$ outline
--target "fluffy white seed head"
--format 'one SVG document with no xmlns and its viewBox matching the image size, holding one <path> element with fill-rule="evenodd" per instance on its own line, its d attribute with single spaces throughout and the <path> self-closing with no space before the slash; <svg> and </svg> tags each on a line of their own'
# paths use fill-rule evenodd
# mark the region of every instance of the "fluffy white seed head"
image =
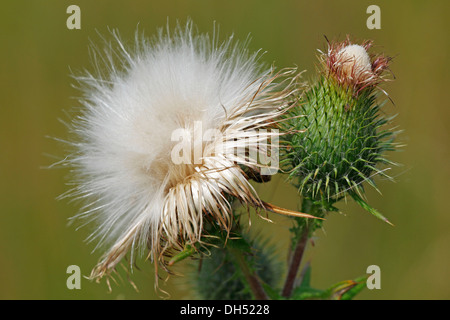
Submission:
<svg viewBox="0 0 450 320">
<path fill-rule="evenodd" d="M 372 70 L 371 60 L 366 50 L 363 46 L 355 44 L 344 46 L 338 53 L 342 62 L 342 71 L 344 76 L 350 77 L 354 74 L 356 78 L 365 73 L 370 73 Z"/>
<path fill-rule="evenodd" d="M 244 46 L 233 42 L 231 38 L 222 44 L 204 34 L 198 34 L 192 30 L 192 24 L 188 23 L 185 28 L 178 27 L 175 32 L 161 32 L 150 41 L 138 36 L 133 50 L 126 49 L 116 33 L 114 42 L 107 45 L 105 50 L 93 50 L 96 73 L 77 77 L 84 91 L 81 115 L 74 120 L 72 128 L 76 135 L 73 145 L 76 150 L 67 159 L 74 168 L 77 185 L 71 194 L 86 201 L 83 211 L 77 217 L 96 224 L 96 228 L 90 239 L 107 246 L 106 253 L 92 273 L 92 277 L 99 278 L 111 271 L 128 251 L 150 249 L 150 258 L 159 261 L 167 248 L 181 248 L 183 243 L 194 243 L 201 240 L 204 220 L 206 215 L 225 228 L 231 227 L 231 208 L 226 196 L 232 196 L 247 204 L 254 205 L 260 201 L 238 165 L 260 168 L 257 159 L 236 155 L 231 150 L 245 142 L 249 152 L 260 150 L 260 140 L 274 138 L 277 134 L 270 131 L 256 135 L 255 130 L 276 119 L 286 106 L 284 98 L 292 92 L 291 86 L 272 82 L 279 77 L 268 70 L 262 70 L 256 54 L 249 54 Z M 208 129 L 221 133 L 207 141 L 193 139 L 191 163 L 174 163 L 173 150 L 178 142 L 173 140 L 173 133 L 180 128 L 195 135 L 195 128 L 199 123 L 204 133 Z M 195 150 L 202 150 L 200 158 Z"/>
</svg>

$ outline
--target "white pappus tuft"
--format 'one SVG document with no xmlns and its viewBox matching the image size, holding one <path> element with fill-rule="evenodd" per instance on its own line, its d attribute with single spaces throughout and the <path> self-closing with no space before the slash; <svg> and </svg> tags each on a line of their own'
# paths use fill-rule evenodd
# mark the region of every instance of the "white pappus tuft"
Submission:
<svg viewBox="0 0 450 320">
<path fill-rule="evenodd" d="M 151 41 L 137 35 L 134 48 L 130 51 L 113 31 L 114 41 L 103 50 L 92 50 L 96 72 L 76 77 L 84 94 L 80 115 L 73 120 L 71 130 L 76 136 L 71 144 L 75 150 L 66 160 L 75 173 L 75 188 L 68 194 L 85 202 L 82 212 L 75 217 L 95 225 L 95 232 L 89 237 L 107 250 L 90 276 L 98 279 L 110 273 L 128 252 L 149 250 L 148 256 L 155 261 L 164 262 L 163 254 L 169 249 L 181 249 L 185 243 L 194 244 L 201 240 L 204 218 L 212 219 L 227 231 L 231 227 L 232 214 L 228 196 L 234 197 L 246 205 L 266 208 L 254 191 L 240 165 L 259 170 L 263 165 L 251 155 L 261 151 L 261 141 L 273 139 L 279 134 L 274 131 L 258 129 L 274 123 L 287 107 L 285 98 L 295 90 L 293 78 L 283 77 L 292 74 L 295 70 L 286 70 L 274 75 L 272 70 L 262 70 L 256 53 L 250 55 L 244 45 L 233 43 L 232 38 L 220 44 L 216 38 L 193 31 L 192 23 L 188 22 L 185 28 L 178 26 L 174 32 L 161 30 Z M 173 133 L 180 129 L 194 134 L 199 124 L 203 131 L 213 130 L 216 134 L 207 139 L 190 139 L 192 152 L 187 158 L 191 160 L 180 163 L 173 161 L 173 150 L 181 142 L 173 140 Z M 237 154 L 232 150 L 245 144 L 246 155 Z M 276 82 L 280 77 L 285 80 Z"/>
</svg>

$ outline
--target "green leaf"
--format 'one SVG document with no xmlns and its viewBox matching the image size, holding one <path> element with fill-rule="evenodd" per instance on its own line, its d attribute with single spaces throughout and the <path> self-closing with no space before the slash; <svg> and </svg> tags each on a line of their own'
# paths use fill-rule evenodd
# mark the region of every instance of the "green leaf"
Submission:
<svg viewBox="0 0 450 320">
<path fill-rule="evenodd" d="M 300 285 L 295 288 L 291 296 L 290 300 L 298 300 L 317 299 L 321 299 L 322 295 L 323 295 L 324 291 L 310 287 L 312 269 L 309 262 L 304 268 L 303 267 L 301 278 L 302 276 Z"/>
<path fill-rule="evenodd" d="M 323 299 L 332 300 L 340 300 L 343 294 L 344 294 L 356 286 L 357 283 L 352 280 L 344 280 L 346 281 L 342 281 L 335 284 L 325 291 L 323 295 Z"/>
<path fill-rule="evenodd" d="M 313 288 L 309 286 L 309 278 L 304 278 L 301 285 L 296 288 L 291 296 L 291 300 L 309 300 L 313 299 L 328 300 L 351 300 L 366 287 L 367 276 L 362 276 L 353 280 L 349 280 L 341 281 L 333 285 L 325 290 L 321 290 Z M 305 272 L 305 276 L 310 273 L 310 269 Z"/>
<path fill-rule="evenodd" d="M 333 285 L 325 291 L 323 295 L 323 299 L 336 300 L 351 300 L 366 286 L 366 282 L 367 276 L 363 276 L 353 280 L 347 280 L 339 282 Z"/>
<path fill-rule="evenodd" d="M 323 290 L 316 289 L 308 287 L 309 288 L 303 287 L 298 287 L 292 295 L 290 299 L 293 300 L 307 300 L 318 299 L 322 299 L 324 292 Z"/>
<path fill-rule="evenodd" d="M 277 290 L 276 290 L 269 285 L 263 282 L 262 285 L 264 289 L 264 290 L 270 299 L 275 300 L 284 300 L 285 298 L 280 295 Z"/>
<path fill-rule="evenodd" d="M 195 246 L 190 246 L 192 245 L 187 244 L 183 250 L 179 253 L 172 257 L 168 264 L 170 266 L 191 256 L 196 252 L 196 250 Z"/>
<path fill-rule="evenodd" d="M 367 275 L 358 278 L 353 281 L 357 282 L 357 284 L 352 288 L 343 294 L 342 293 L 341 300 L 351 300 L 366 287 Z"/>
</svg>

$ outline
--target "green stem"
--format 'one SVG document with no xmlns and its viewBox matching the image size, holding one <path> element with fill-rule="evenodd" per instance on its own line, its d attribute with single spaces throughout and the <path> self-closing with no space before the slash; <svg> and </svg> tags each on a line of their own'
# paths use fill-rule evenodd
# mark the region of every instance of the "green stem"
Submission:
<svg viewBox="0 0 450 320">
<path fill-rule="evenodd" d="M 259 277 L 255 273 L 255 272 L 251 270 L 242 251 L 234 248 L 229 248 L 229 251 L 233 256 L 240 270 L 243 274 L 252 292 L 255 299 L 258 300 L 268 300 L 268 297 L 261 284 Z"/>
</svg>

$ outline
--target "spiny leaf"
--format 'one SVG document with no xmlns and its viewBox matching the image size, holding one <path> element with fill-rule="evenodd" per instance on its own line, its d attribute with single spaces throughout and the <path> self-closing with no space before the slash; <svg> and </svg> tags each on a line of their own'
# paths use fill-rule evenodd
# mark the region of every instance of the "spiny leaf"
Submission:
<svg viewBox="0 0 450 320">
<path fill-rule="evenodd" d="M 346 292 L 341 295 L 341 300 L 351 300 L 366 287 L 367 275 L 365 275 L 354 280 L 357 284 L 352 288 Z"/>
<path fill-rule="evenodd" d="M 329 289 L 325 290 L 322 296 L 323 299 L 336 300 L 341 300 L 344 294 L 348 293 L 348 292 L 356 287 L 359 283 L 353 280 L 346 280 L 337 283 L 330 287 Z"/>
</svg>

